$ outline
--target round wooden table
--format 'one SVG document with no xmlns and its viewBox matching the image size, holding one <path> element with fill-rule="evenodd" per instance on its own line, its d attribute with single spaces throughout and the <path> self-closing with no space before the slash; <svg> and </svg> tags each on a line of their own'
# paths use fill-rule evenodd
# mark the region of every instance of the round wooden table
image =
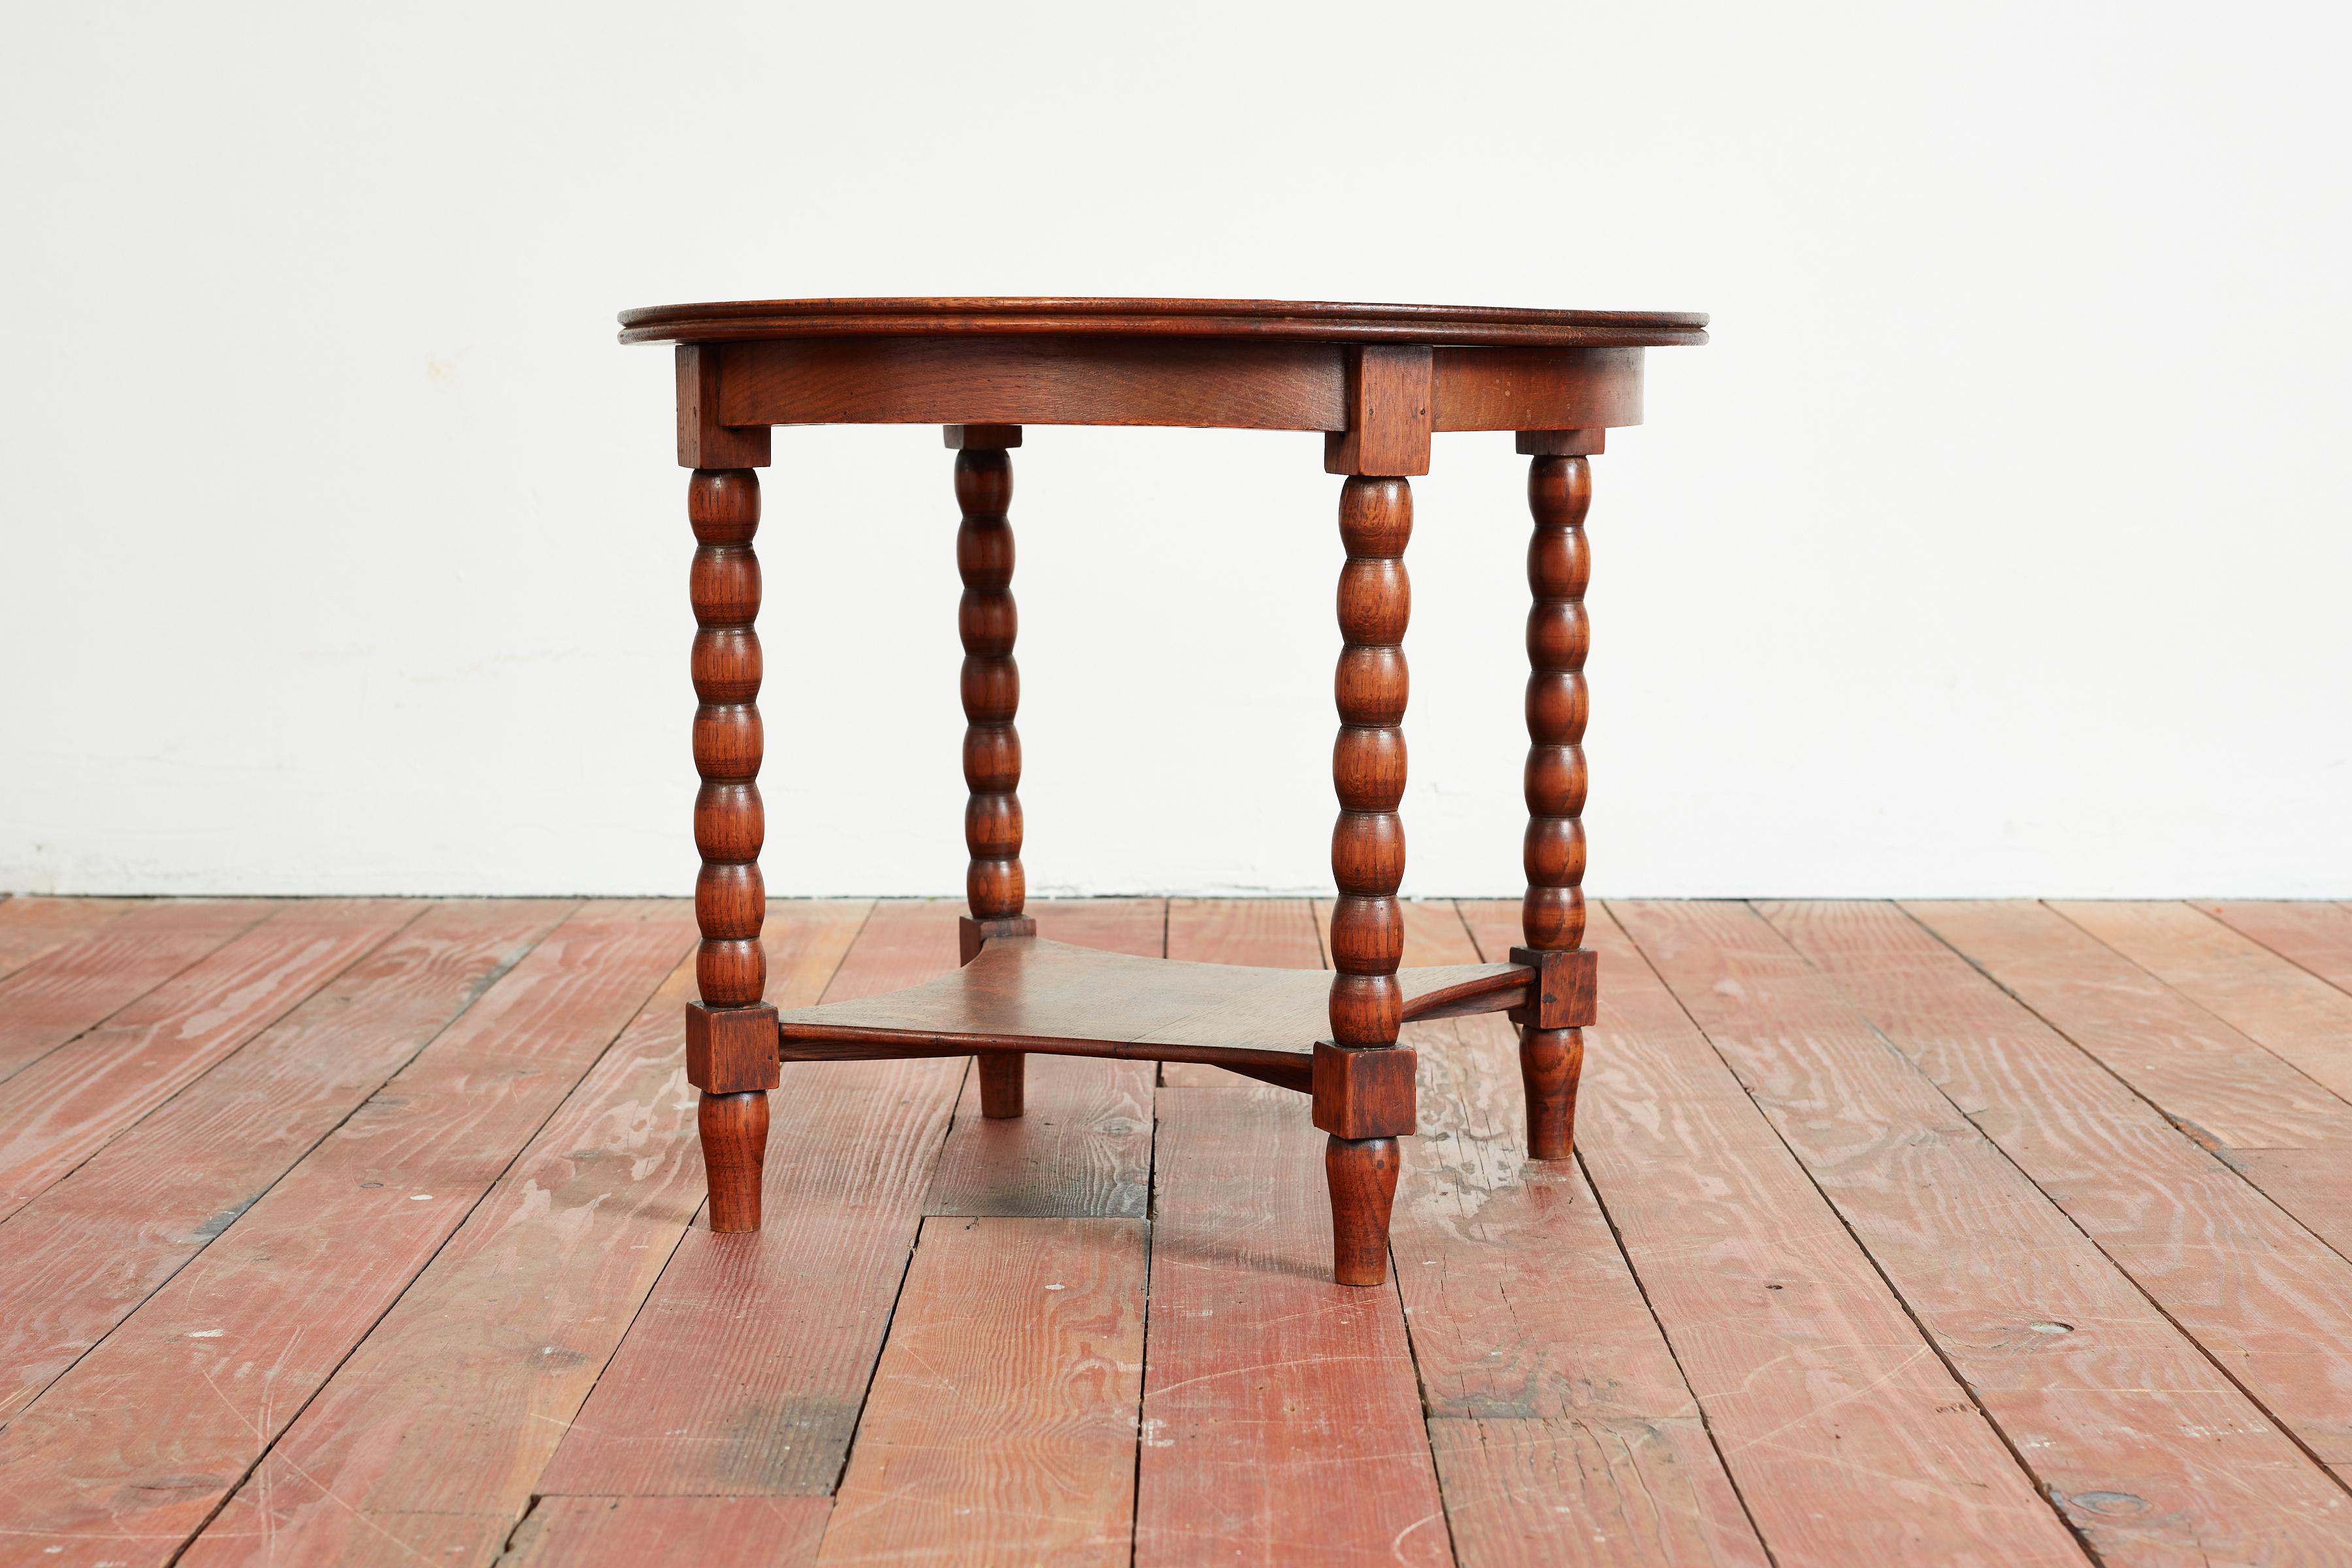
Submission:
<svg viewBox="0 0 2352 1568">
<path fill-rule="evenodd" d="M 1360 1286 L 1383 1281 L 1400 1136 L 1415 1131 L 1414 1052 L 1397 1044 L 1404 1021 L 1507 1009 L 1518 1026 L 1531 1157 L 1569 1158 L 1583 1028 L 1594 1018 L 1594 962 L 1583 937 L 1586 510 L 1605 429 L 1640 422 L 1643 349 L 1706 342 L 1705 315 L 1243 300 L 950 298 L 749 301 L 657 307 L 624 312 L 622 342 L 676 343 L 677 445 L 698 547 L 693 563 L 696 807 L 698 1002 L 688 1005 L 687 1067 L 697 1089 L 713 1230 L 757 1230 L 771 1091 L 785 1061 L 974 1054 L 986 1116 L 1019 1117 L 1026 1052 L 1205 1062 L 1307 1093 L 1327 1144 L 1337 1279 Z M 1031 423 L 1323 431 L 1326 471 L 1341 476 L 1339 624 L 1331 974 L 1144 959 L 1039 941 L 1024 909 L 1008 452 Z M 947 977 L 883 996 L 779 1012 L 763 1002 L 761 756 L 757 476 L 774 425 L 939 423 L 956 455 L 969 864 L 961 968 Z M 1433 432 L 1509 430 L 1531 460 L 1524 942 L 1503 964 L 1403 969 L 1402 794 L 1411 476 L 1427 472 Z"/>
</svg>

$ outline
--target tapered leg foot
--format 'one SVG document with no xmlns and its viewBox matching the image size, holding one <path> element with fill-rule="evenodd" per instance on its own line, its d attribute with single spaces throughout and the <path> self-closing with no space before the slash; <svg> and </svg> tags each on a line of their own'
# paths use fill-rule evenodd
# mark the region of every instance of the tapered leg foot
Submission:
<svg viewBox="0 0 2352 1568">
<path fill-rule="evenodd" d="M 768 1095 L 763 1090 L 724 1094 L 701 1093 L 698 1110 L 698 1123 L 708 1180 L 709 1224 L 713 1232 L 749 1232 L 760 1229 L 761 1176 L 770 1123 Z"/>
<path fill-rule="evenodd" d="M 1333 1218 L 1335 1276 L 1338 1283 L 1352 1286 L 1376 1286 L 1384 1282 L 1387 1273 L 1389 1227 L 1400 1167 L 1399 1147 L 1393 1136 L 1351 1141 L 1334 1136 L 1327 1142 L 1326 1163 Z"/>
<path fill-rule="evenodd" d="M 983 1117 L 999 1120 L 1016 1119 L 1024 1114 L 1024 1055 L 1013 1052 L 994 1052 L 977 1056 L 981 1102 Z"/>
<path fill-rule="evenodd" d="M 1563 1161 L 1572 1158 L 1575 1104 L 1583 1056 L 1582 1030 L 1574 1028 L 1545 1030 L 1529 1028 L 1521 1031 L 1519 1060 L 1526 1103 L 1529 1157 L 1538 1160 Z"/>
</svg>

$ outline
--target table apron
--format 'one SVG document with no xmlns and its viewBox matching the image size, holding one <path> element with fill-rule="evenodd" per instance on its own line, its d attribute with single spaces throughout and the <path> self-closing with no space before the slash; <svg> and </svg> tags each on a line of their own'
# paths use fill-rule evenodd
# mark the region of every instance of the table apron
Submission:
<svg viewBox="0 0 2352 1568">
<path fill-rule="evenodd" d="M 1353 344 L 1309 342 L 1054 337 L 931 336 L 782 339 L 718 344 L 718 423 L 729 426 L 821 424 L 1090 425 L 1339 431 L 1347 429 Z M 1530 430 L 1618 427 L 1642 420 L 1642 348 L 1438 347 L 1433 352 L 1431 416 L 1436 430 Z"/>
</svg>

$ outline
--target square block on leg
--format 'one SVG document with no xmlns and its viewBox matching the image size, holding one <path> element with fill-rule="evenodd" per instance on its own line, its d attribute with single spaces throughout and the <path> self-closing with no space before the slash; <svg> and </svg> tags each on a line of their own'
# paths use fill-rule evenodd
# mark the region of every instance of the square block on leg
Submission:
<svg viewBox="0 0 2352 1568">
<path fill-rule="evenodd" d="M 978 954 L 985 942 L 992 938 L 1035 937 L 1036 931 L 1035 920 L 1031 917 L 1015 917 L 982 921 L 968 916 L 959 917 L 960 963 L 969 964 Z"/>
<path fill-rule="evenodd" d="M 696 1001 L 687 1004 L 686 1045 L 688 1076 L 691 1085 L 708 1093 L 719 1094 L 773 1089 L 780 1083 L 778 1014 L 774 1006 L 764 1004 L 740 1007 L 709 1008 Z"/>
<path fill-rule="evenodd" d="M 1416 1054 L 1410 1047 L 1344 1047 L 1321 1040 L 1315 1047 L 1311 1073 L 1312 1118 L 1315 1127 L 1347 1141 L 1412 1134 L 1416 1131 Z"/>
<path fill-rule="evenodd" d="M 1580 1028 L 1593 1026 L 1596 1016 L 1597 953 L 1590 950 L 1558 952 L 1512 947 L 1507 961 L 1537 971 L 1529 996 L 1530 1006 L 1511 1009 L 1514 1019 L 1537 1029 Z"/>
</svg>

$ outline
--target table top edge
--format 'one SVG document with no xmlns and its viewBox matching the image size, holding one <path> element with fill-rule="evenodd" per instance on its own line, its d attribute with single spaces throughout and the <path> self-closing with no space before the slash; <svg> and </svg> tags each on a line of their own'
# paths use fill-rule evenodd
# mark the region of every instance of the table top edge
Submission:
<svg viewBox="0 0 2352 1568">
<path fill-rule="evenodd" d="M 1695 312 L 1590 310 L 1284 300 L 1029 297 L 910 297 L 720 301 L 638 308 L 620 313 L 622 342 L 718 342 L 796 337 L 967 335 L 1061 335 L 1233 339 L 1284 338 L 1341 342 L 1381 342 L 1454 346 L 1677 346 L 1706 342 L 1707 315 Z"/>
</svg>

